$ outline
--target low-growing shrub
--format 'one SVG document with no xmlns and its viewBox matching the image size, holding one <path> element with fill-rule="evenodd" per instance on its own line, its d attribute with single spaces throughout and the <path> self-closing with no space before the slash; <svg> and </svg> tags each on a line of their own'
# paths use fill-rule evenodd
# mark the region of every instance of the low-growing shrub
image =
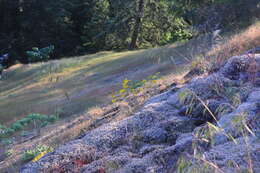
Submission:
<svg viewBox="0 0 260 173">
<path fill-rule="evenodd" d="M 5 139 L 1 139 L 1 144 L 6 145 L 11 145 L 13 142 L 14 141 L 10 138 L 3 138 Z"/>
<path fill-rule="evenodd" d="M 32 51 L 28 51 L 25 53 L 29 56 L 28 57 L 29 62 L 33 62 L 44 61 L 49 60 L 50 56 L 50 55 L 54 50 L 54 46 L 52 45 L 49 46 L 44 48 L 38 49 L 40 48 L 36 47 L 32 48 Z"/>
<path fill-rule="evenodd" d="M 5 152 L 6 157 L 10 157 L 13 153 L 15 151 L 11 150 L 9 150 Z"/>
<path fill-rule="evenodd" d="M 25 151 L 22 157 L 22 160 L 25 161 L 31 161 L 31 160 L 35 162 L 37 161 L 46 154 L 53 151 L 53 148 L 45 145 L 37 145 L 34 149 L 28 150 Z"/>
<path fill-rule="evenodd" d="M 150 88 L 154 86 L 159 78 L 159 73 L 157 73 L 154 75 L 148 76 L 148 78 L 143 80 L 133 81 L 126 79 L 125 78 L 122 82 L 122 86 L 119 90 L 112 94 L 112 103 L 114 103 L 120 101 L 124 101 L 130 94 L 136 95 L 141 92 L 146 88 Z"/>
<path fill-rule="evenodd" d="M 53 115 L 47 116 L 49 115 L 35 114 L 30 114 L 24 118 L 21 119 L 17 121 L 10 125 L 10 127 L 6 127 L 2 125 L 0 125 L 0 138 L 2 138 L 7 137 L 11 135 L 17 131 L 21 130 L 32 124 L 34 127 L 35 128 L 41 128 L 51 123 L 53 123 L 58 120 L 58 116 L 57 115 Z"/>
</svg>

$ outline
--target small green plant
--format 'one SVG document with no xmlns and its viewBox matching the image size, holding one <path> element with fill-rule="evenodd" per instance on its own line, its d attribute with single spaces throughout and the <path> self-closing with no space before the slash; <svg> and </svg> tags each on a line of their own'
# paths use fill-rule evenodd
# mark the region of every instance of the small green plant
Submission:
<svg viewBox="0 0 260 173">
<path fill-rule="evenodd" d="M 1 144 L 6 145 L 11 145 L 13 142 L 13 140 L 9 138 L 5 138 L 1 139 Z"/>
<path fill-rule="evenodd" d="M 199 129 L 203 131 L 198 131 L 197 137 L 198 135 L 199 137 L 197 138 L 201 138 L 204 141 L 208 142 L 212 141 L 212 137 L 217 133 L 221 133 L 223 134 L 229 139 L 235 143 L 236 143 L 236 141 L 232 135 L 228 133 L 226 133 L 224 129 L 219 127 L 217 118 L 214 114 L 210 109 L 206 103 L 206 102 L 201 99 L 198 95 L 191 90 L 189 89 L 187 89 L 179 93 L 179 98 L 182 103 L 188 105 L 187 113 L 191 112 L 193 108 L 197 103 L 201 103 L 202 104 L 204 108 L 204 112 L 206 112 L 207 111 L 214 120 L 217 125 L 215 125 L 209 122 L 207 122 L 207 124 L 206 128 Z"/>
<path fill-rule="evenodd" d="M 112 94 L 112 103 L 114 103 L 118 101 L 122 101 L 126 99 L 130 94 L 136 95 L 141 92 L 145 89 L 147 89 L 151 88 L 156 84 L 158 79 L 159 79 L 159 74 L 160 74 L 159 72 L 154 75 L 148 76 L 148 78 L 143 80 L 136 81 L 132 81 L 127 79 L 124 79 L 122 82 L 122 86 L 119 90 Z"/>
<path fill-rule="evenodd" d="M 218 96 L 219 96 L 225 99 L 230 103 L 233 108 L 235 108 L 239 105 L 241 104 L 241 97 L 240 90 L 243 90 L 243 93 L 247 93 L 247 90 L 245 88 L 231 87 L 225 87 L 221 84 L 218 83 L 218 81 L 216 81 L 216 84 L 212 86 L 212 88 Z"/>
<path fill-rule="evenodd" d="M 214 172 L 224 173 L 224 171 L 219 168 L 214 162 L 206 160 L 204 156 L 199 152 L 198 146 L 198 142 L 205 142 L 209 144 L 214 144 L 214 136 L 217 134 L 221 134 L 225 136 L 228 140 L 233 142 L 234 144 L 238 144 L 238 141 L 236 139 L 236 135 L 238 133 L 242 136 L 244 141 L 246 145 L 247 151 L 248 163 L 250 163 L 246 169 L 245 167 L 245 172 L 253 172 L 251 156 L 250 145 L 249 140 L 249 136 L 256 136 L 256 134 L 252 131 L 250 127 L 247 123 L 247 116 L 248 116 L 246 112 L 242 112 L 232 118 L 231 123 L 227 124 L 228 126 L 232 125 L 232 126 L 236 132 L 234 135 L 232 132 L 227 132 L 224 127 L 219 125 L 216 117 L 202 99 L 195 93 L 191 90 L 187 89 L 179 94 L 180 101 L 184 104 L 194 105 L 195 102 L 198 101 L 204 106 L 206 111 L 208 111 L 215 121 L 215 124 L 208 122 L 203 126 L 199 128 L 195 131 L 195 135 L 196 139 L 193 143 L 194 155 L 189 157 L 189 159 L 180 158 L 178 162 L 177 171 L 179 173 L 185 172 L 198 173 L 209 172 L 216 171 Z M 236 103 L 236 97 L 238 92 L 236 92 L 233 87 L 231 90 L 224 91 L 229 95 L 231 104 L 233 104 L 232 109 L 236 108 L 240 103 L 240 99 L 238 98 Z M 238 164 L 231 160 L 231 161 L 226 163 L 228 167 L 235 167 L 232 165 L 236 165 L 236 166 L 240 171 L 240 168 Z M 222 105 L 222 109 L 219 109 L 220 112 L 225 111 L 227 105 Z M 219 89 L 216 93 L 219 94 L 221 93 Z"/>
<path fill-rule="evenodd" d="M 33 62 L 44 61 L 48 60 L 50 58 L 50 54 L 54 51 L 54 46 L 52 45 L 49 46 L 44 48 L 39 49 L 38 47 L 34 47 L 33 46 L 32 51 L 28 51 L 25 53 L 29 56 L 28 57 L 29 62 Z"/>
<path fill-rule="evenodd" d="M 237 115 L 238 116 L 233 117 L 232 122 L 232 126 L 234 126 L 236 128 L 237 132 L 241 133 L 243 137 L 248 136 L 248 134 L 253 135 L 251 136 L 256 136 L 255 134 L 250 128 L 247 124 L 247 120 L 248 114 L 246 112 L 242 112 Z"/>
<path fill-rule="evenodd" d="M 37 145 L 34 149 L 28 150 L 25 151 L 22 157 L 22 160 L 25 161 L 30 161 L 32 160 L 36 162 L 37 161 L 43 156 L 48 153 L 53 151 L 54 149 L 51 147 L 44 145 Z"/>
<path fill-rule="evenodd" d="M 225 114 L 233 110 L 234 110 L 234 108 L 231 104 L 227 103 L 223 103 L 219 105 L 215 111 L 216 114 L 220 116 Z"/>
<path fill-rule="evenodd" d="M 29 125 L 33 125 L 35 129 L 36 128 L 41 128 L 51 123 L 53 123 L 58 120 L 58 116 L 54 115 L 49 115 L 51 116 L 39 114 L 30 114 L 24 118 L 21 119 L 13 123 L 10 127 L 5 127 L 7 126 L 0 125 L 0 139 L 3 138 L 5 138 L 20 130 L 21 130 L 29 126 Z"/>
<path fill-rule="evenodd" d="M 13 153 L 15 151 L 11 150 L 9 150 L 5 152 L 6 157 L 10 157 Z"/>
<path fill-rule="evenodd" d="M 201 98 L 194 92 L 190 89 L 186 88 L 188 89 L 186 89 L 179 93 L 179 97 L 180 101 L 182 104 L 186 104 L 188 107 L 186 111 L 186 114 L 189 114 L 198 103 L 203 104 L 201 105 L 205 108 L 204 109 L 203 113 L 208 112 L 212 118 L 213 118 L 215 122 L 217 122 L 217 118 L 216 117 L 213 113 L 209 108 L 207 102 L 206 102 Z"/>
<path fill-rule="evenodd" d="M 181 103 L 187 105 L 186 113 L 185 113 L 186 115 L 190 114 L 195 107 L 197 103 L 195 102 L 197 101 L 195 96 L 193 92 L 189 89 L 187 89 L 179 93 L 179 96 L 178 94 Z"/>
<path fill-rule="evenodd" d="M 194 60 L 192 60 L 191 64 L 191 68 L 194 69 L 199 69 L 201 73 L 203 73 L 207 71 L 208 71 L 208 66 L 209 66 L 208 62 L 207 62 L 205 57 L 202 55 L 201 56 L 197 56 Z"/>
<path fill-rule="evenodd" d="M 177 163 L 177 168 L 176 173 L 204 173 L 215 172 L 214 170 L 219 173 L 225 173 L 219 169 L 216 164 L 207 161 L 198 156 L 195 156 L 195 158 L 190 158 L 180 157 L 180 158 Z"/>
</svg>

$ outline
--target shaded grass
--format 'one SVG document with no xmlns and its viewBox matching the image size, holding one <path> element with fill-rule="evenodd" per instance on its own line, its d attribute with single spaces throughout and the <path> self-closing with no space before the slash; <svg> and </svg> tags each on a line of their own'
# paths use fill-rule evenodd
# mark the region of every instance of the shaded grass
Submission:
<svg viewBox="0 0 260 173">
<path fill-rule="evenodd" d="M 110 94 L 120 87 L 120 83 L 125 77 L 134 80 L 140 80 L 147 76 L 160 71 L 163 77 L 178 70 L 183 72 L 187 70 L 190 62 L 194 57 L 204 55 L 210 57 L 211 60 L 219 66 L 229 57 L 243 53 L 249 49 L 260 45 L 260 24 L 257 23 L 246 30 L 230 38 L 222 44 L 211 50 L 211 38 L 207 36 L 197 38 L 186 43 L 180 43 L 152 49 L 121 52 L 101 52 L 96 54 L 51 61 L 46 63 L 41 63 L 26 65 L 17 65 L 4 72 L 4 79 L 0 81 L 0 124 L 8 124 L 33 112 L 45 114 L 52 114 L 58 109 L 62 110 L 64 117 L 78 113 L 83 112 L 87 109 L 96 105 L 105 104 L 109 103 L 111 99 Z M 177 69 L 181 65 L 182 67 Z"/>
<path fill-rule="evenodd" d="M 52 61 L 45 63 L 41 63 L 26 65 L 20 65 L 12 67 L 4 72 L 4 80 L 0 81 L 0 124 L 8 124 L 30 113 L 35 112 L 45 114 L 53 114 L 57 108 L 63 111 L 63 116 L 67 116 L 78 113 L 83 112 L 87 109 L 96 105 L 109 103 L 111 99 L 109 95 L 119 87 L 120 83 L 125 77 L 134 80 L 139 80 L 151 74 L 159 71 L 164 75 L 171 73 L 170 69 L 174 70 L 175 67 L 174 62 L 183 64 L 193 53 L 189 50 L 189 46 L 193 47 L 191 43 L 179 43 L 181 44 L 170 45 L 163 47 L 146 50 L 142 50 L 121 52 L 103 52 L 95 54 L 72 58 Z M 185 60 L 183 57 L 187 57 Z"/>
</svg>

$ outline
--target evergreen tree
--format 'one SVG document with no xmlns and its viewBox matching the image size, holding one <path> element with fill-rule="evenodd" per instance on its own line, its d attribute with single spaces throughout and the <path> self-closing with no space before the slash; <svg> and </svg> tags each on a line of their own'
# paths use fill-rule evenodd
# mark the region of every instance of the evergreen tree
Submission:
<svg viewBox="0 0 260 173">
<path fill-rule="evenodd" d="M 251 18 L 250 13 L 253 9 L 246 6 L 247 2 L 240 0 L 138 0 L 43 0 L 0 0 L 0 54 L 9 53 L 12 61 L 18 60 L 25 63 L 30 61 L 25 52 L 35 47 L 43 48 L 54 44 L 55 49 L 52 58 L 58 58 L 64 56 L 76 55 L 95 52 L 103 50 L 115 50 L 144 48 L 167 44 L 175 41 L 191 38 L 191 34 L 188 29 L 191 25 L 195 25 L 206 19 L 205 15 L 198 13 L 205 6 L 212 4 L 229 4 L 233 8 L 244 7 L 244 10 L 232 12 L 232 8 L 228 8 L 230 15 L 224 19 L 222 25 L 229 25 L 229 20 L 234 20 L 241 16 L 240 13 L 247 18 Z M 257 4 L 259 0 L 247 0 L 252 4 Z"/>
</svg>

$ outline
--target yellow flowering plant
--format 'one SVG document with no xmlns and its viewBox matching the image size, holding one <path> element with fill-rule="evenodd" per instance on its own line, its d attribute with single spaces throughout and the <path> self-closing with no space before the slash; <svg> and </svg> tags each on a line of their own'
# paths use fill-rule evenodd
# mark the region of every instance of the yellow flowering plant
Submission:
<svg viewBox="0 0 260 173">
<path fill-rule="evenodd" d="M 36 162 L 48 153 L 53 151 L 53 148 L 45 145 L 38 145 L 33 149 L 25 151 L 23 155 L 22 160 L 26 161 L 30 161 L 31 160 L 34 162 Z"/>
<path fill-rule="evenodd" d="M 156 84 L 158 79 L 159 79 L 159 74 L 160 74 L 159 72 L 154 75 L 148 76 L 147 79 L 145 79 L 137 81 L 132 81 L 128 79 L 127 78 L 122 81 L 121 88 L 117 91 L 115 92 L 111 95 L 112 99 L 112 103 L 116 103 L 117 101 L 121 101 L 127 99 L 125 98 L 131 94 L 136 95 L 141 92 L 145 89 L 151 88 L 152 87 Z"/>
</svg>

